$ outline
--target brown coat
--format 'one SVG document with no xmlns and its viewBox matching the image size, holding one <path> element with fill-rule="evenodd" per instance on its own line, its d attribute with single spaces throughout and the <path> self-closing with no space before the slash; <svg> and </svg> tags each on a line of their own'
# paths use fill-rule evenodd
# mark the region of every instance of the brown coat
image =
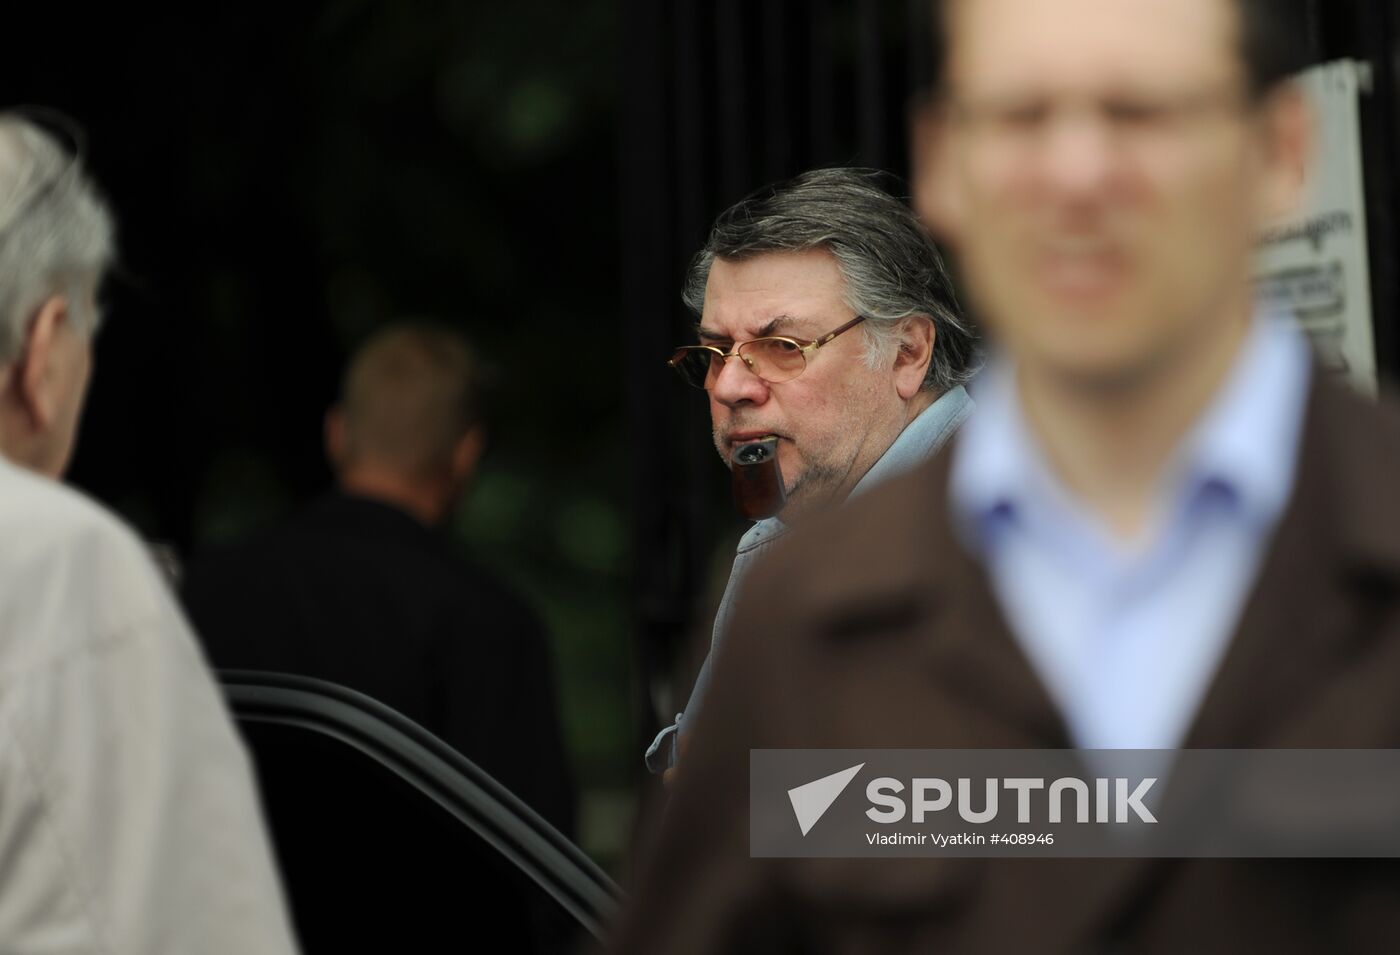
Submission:
<svg viewBox="0 0 1400 955">
<path fill-rule="evenodd" d="M 1400 861 L 947 859 L 752 860 L 748 856 L 748 750 L 752 748 L 1059 748 L 1071 746 L 1063 721 L 1005 623 L 984 573 L 954 540 L 946 505 L 950 455 L 945 453 L 920 470 L 794 534 L 751 579 L 715 674 L 714 692 L 694 731 L 679 782 L 620 934 L 618 950 L 631 953 L 830 952 L 1239 952 L 1400 951 Z M 1313 378 L 1295 488 L 1230 647 L 1187 736 L 1190 748 L 1317 747 L 1400 748 L 1400 416 Z"/>
</svg>

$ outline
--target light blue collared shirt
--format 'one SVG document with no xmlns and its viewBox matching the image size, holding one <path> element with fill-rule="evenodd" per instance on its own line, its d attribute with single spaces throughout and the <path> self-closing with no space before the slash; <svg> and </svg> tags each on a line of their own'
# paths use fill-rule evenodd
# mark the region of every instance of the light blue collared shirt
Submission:
<svg viewBox="0 0 1400 955">
<path fill-rule="evenodd" d="M 1009 626 L 1060 708 L 1075 744 L 1085 749 L 1168 749 L 1180 746 L 1234 631 L 1272 533 L 1284 510 L 1293 485 L 1310 372 L 1308 346 L 1293 320 L 1257 314 L 1233 369 L 1203 415 L 1179 447 L 1160 486 L 1158 520 L 1145 539 L 1130 545 L 1113 538 L 1104 523 L 1058 482 L 1023 417 L 1012 368 L 998 360 L 979 387 L 979 412 L 963 432 L 954 451 L 950 489 L 952 511 L 967 546 L 984 564 Z"/>
<path fill-rule="evenodd" d="M 739 583 L 756 559 L 787 532 L 788 527 L 775 517 L 756 523 L 740 540 L 733 565 L 713 626 L 711 648 L 701 668 L 685 711 L 676 715 L 675 723 L 663 729 L 648 748 L 645 758 L 651 772 L 659 772 L 675 763 L 673 737 L 680 733 L 683 721 L 694 719 L 700 703 L 708 690 L 712 660 L 731 622 Z M 938 451 L 973 411 L 974 403 L 964 387 L 960 386 L 948 391 L 910 422 L 886 451 L 856 484 L 850 496 L 855 497 L 884 481 L 912 469 Z"/>
</svg>

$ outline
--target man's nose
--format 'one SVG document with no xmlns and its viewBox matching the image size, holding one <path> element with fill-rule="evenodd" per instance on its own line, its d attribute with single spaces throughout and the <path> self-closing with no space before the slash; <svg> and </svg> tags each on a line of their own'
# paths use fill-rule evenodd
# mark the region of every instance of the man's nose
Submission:
<svg viewBox="0 0 1400 955">
<path fill-rule="evenodd" d="M 1048 182 L 1063 194 L 1079 197 L 1093 196 L 1105 188 L 1114 176 L 1119 157 L 1119 146 L 1107 119 L 1093 110 L 1074 110 L 1051 124 L 1042 146 L 1041 167 Z"/>
<path fill-rule="evenodd" d="M 769 391 L 768 383 L 759 378 L 741 357 L 733 356 L 724 361 L 710 389 L 713 398 L 726 406 L 732 407 L 744 403 L 761 404 L 767 399 Z"/>
</svg>

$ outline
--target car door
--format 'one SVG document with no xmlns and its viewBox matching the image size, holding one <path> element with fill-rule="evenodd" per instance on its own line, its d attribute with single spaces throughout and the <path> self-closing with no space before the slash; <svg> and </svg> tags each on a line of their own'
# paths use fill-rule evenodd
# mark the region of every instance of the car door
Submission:
<svg viewBox="0 0 1400 955">
<path fill-rule="evenodd" d="M 218 676 L 254 760 L 264 805 L 298 934 L 307 953 L 362 951 L 570 951 L 591 936 L 599 939 L 620 902 L 620 890 L 582 851 L 481 769 L 421 727 L 378 702 L 345 687 L 301 676 L 224 670 Z"/>
</svg>

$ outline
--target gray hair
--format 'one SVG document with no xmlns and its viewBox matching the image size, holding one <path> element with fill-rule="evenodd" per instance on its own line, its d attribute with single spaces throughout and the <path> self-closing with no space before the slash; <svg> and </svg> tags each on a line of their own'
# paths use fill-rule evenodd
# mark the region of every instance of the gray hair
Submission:
<svg viewBox="0 0 1400 955">
<path fill-rule="evenodd" d="M 845 282 L 845 301 L 856 313 L 865 316 L 866 358 L 873 368 L 893 354 L 902 322 L 916 315 L 933 321 L 936 342 L 922 388 L 944 392 L 966 382 L 976 371 L 976 336 L 961 311 L 940 253 L 909 207 L 880 186 L 885 174 L 873 170 L 834 168 L 811 171 L 753 193 L 717 217 L 706 244 L 692 261 L 683 291 L 682 300 L 698 316 L 702 314 L 709 271 L 716 258 L 739 260 L 766 253 L 825 249 L 835 257 Z"/>
<path fill-rule="evenodd" d="M 35 310 L 52 295 L 67 295 L 70 314 L 81 332 L 91 334 L 99 316 L 85 305 L 88 295 L 100 281 L 114 257 L 114 226 L 108 207 L 83 172 L 80 159 L 66 151 L 55 138 L 19 112 L 0 112 L 0 365 L 13 360 L 26 335 L 26 325 Z"/>
</svg>

